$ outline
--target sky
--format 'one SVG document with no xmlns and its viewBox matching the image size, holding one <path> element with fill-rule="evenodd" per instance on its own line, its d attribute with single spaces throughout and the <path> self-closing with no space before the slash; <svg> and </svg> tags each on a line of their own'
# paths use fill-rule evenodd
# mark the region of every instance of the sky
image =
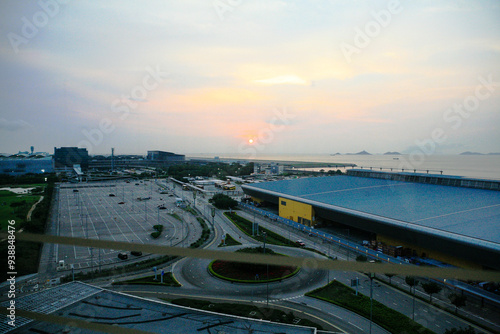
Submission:
<svg viewBox="0 0 500 334">
<path fill-rule="evenodd" d="M 161 150 L 190 155 L 203 154 L 232 154 L 240 156 L 347 153 L 365 150 L 372 153 L 421 151 L 427 154 L 455 154 L 465 151 L 500 152 L 500 1 L 319 1 L 232 0 L 133 1 L 7 0 L 0 3 L 0 153 L 16 153 L 34 146 L 35 150 L 53 153 L 54 147 L 69 146 L 87 147 L 90 154 L 110 154 L 112 146 L 117 154 L 145 154 L 147 150 Z"/>
</svg>

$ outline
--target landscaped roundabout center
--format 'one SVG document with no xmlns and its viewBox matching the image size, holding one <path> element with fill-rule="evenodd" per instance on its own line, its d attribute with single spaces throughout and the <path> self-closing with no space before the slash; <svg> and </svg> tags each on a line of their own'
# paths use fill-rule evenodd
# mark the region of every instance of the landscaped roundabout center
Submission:
<svg viewBox="0 0 500 334">
<path fill-rule="evenodd" d="M 227 261 L 215 260 L 209 264 L 208 269 L 213 276 L 229 281 L 241 283 L 261 283 L 279 281 L 294 276 L 300 271 L 300 267 L 290 266 L 286 266 L 259 264 L 253 264 Z M 246 248 L 240 249 L 235 252 L 254 254 L 259 253 L 263 255 L 264 251 L 263 247 L 258 247 L 256 248 Z M 269 255 L 284 256 L 267 248 L 265 254 Z"/>
</svg>

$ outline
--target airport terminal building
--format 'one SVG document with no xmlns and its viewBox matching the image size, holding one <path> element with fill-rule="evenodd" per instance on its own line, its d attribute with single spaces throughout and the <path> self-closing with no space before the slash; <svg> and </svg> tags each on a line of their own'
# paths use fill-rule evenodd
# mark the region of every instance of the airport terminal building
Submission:
<svg viewBox="0 0 500 334">
<path fill-rule="evenodd" d="M 414 256 L 431 258 L 460 267 L 500 269 L 500 181 L 474 180 L 451 176 L 409 173 L 389 173 L 360 170 L 354 170 L 345 175 L 294 179 L 242 185 L 243 191 L 257 202 L 264 201 L 278 206 L 280 216 L 308 226 L 313 226 L 320 221 L 326 224 L 339 224 L 370 233 L 373 237 L 371 241 L 384 248 L 384 253 L 394 256 Z"/>
</svg>

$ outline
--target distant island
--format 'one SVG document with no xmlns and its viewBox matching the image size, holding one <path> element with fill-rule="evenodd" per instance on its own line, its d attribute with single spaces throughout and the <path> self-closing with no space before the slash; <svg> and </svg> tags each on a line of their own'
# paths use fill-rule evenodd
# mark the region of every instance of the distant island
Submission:
<svg viewBox="0 0 500 334">
<path fill-rule="evenodd" d="M 393 152 L 389 151 L 389 152 L 384 153 L 384 155 L 401 155 L 401 153 L 395 151 Z"/>
<path fill-rule="evenodd" d="M 466 151 L 467 152 L 463 152 L 458 155 L 485 155 L 486 154 L 482 153 L 478 152 Z M 492 153 L 487 153 L 486 155 L 496 155 L 500 155 L 500 152 L 490 152 Z"/>
<path fill-rule="evenodd" d="M 371 155 L 371 154 L 364 150 L 362 151 L 357 153 L 351 154 L 354 155 Z"/>
<path fill-rule="evenodd" d="M 363 150 L 363 151 L 355 153 L 340 153 L 338 152 L 334 154 L 330 154 L 330 156 L 345 155 L 371 155 L 371 154 Z"/>
<path fill-rule="evenodd" d="M 458 155 L 483 155 L 483 153 L 477 152 L 465 151 L 467 152 L 463 152 Z"/>
</svg>

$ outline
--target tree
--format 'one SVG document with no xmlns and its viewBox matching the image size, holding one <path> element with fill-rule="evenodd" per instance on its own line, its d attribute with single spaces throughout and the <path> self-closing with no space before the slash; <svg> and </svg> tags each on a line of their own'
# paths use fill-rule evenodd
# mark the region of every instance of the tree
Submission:
<svg viewBox="0 0 500 334">
<path fill-rule="evenodd" d="M 219 209 L 221 209 L 225 210 L 234 208 L 238 205 L 237 201 L 226 195 L 222 194 L 216 194 L 208 201 L 211 203 L 216 207 Z"/>
<path fill-rule="evenodd" d="M 396 275 L 395 274 L 387 273 L 385 273 L 385 277 L 386 275 L 389 279 L 390 280 L 389 283 L 390 285 L 392 282 L 392 277 Z"/>
<path fill-rule="evenodd" d="M 456 328 L 446 329 L 445 333 L 443 334 L 476 334 L 475 330 L 470 326 L 466 327 L 468 328 L 464 328 L 460 327 L 461 328 Z"/>
<path fill-rule="evenodd" d="M 418 281 L 416 280 L 414 276 L 406 276 L 405 279 L 406 284 L 409 286 L 410 286 L 410 292 L 413 287 L 418 285 Z"/>
<path fill-rule="evenodd" d="M 465 296 L 454 293 L 453 293 L 448 296 L 448 299 L 449 297 L 451 303 L 456 307 L 455 309 L 455 313 L 459 312 L 458 311 L 458 308 L 462 307 L 466 305 L 466 298 Z"/>
<path fill-rule="evenodd" d="M 422 287 L 426 293 L 428 293 L 430 296 L 430 303 L 432 303 L 432 295 L 438 293 L 442 290 L 442 287 L 438 284 L 436 282 L 432 282 L 432 281 L 430 282 L 422 283 Z"/>
<path fill-rule="evenodd" d="M 362 254 L 360 256 L 359 254 L 356 258 L 356 261 L 361 262 L 367 262 L 368 260 L 367 256 L 366 256 Z"/>
</svg>

